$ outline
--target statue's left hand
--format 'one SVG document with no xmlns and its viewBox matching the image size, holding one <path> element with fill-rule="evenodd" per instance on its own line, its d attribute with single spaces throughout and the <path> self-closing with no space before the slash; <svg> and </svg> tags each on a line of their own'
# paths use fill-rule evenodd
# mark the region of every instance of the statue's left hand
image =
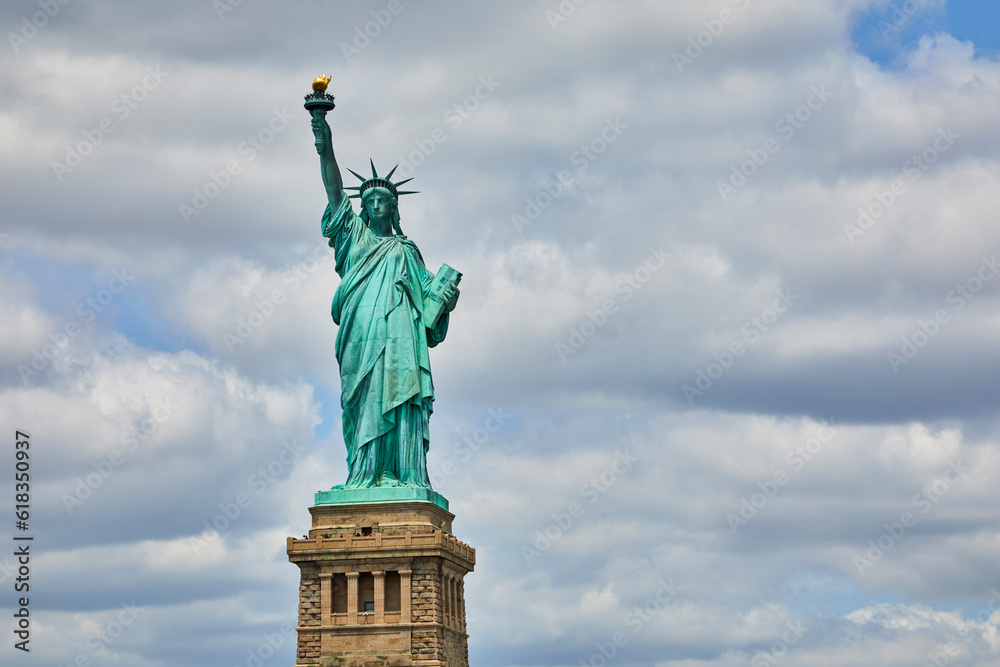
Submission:
<svg viewBox="0 0 1000 667">
<path fill-rule="evenodd" d="M 444 312 L 449 313 L 456 307 L 460 292 L 457 287 L 450 287 L 442 295 L 445 301 L 445 305 Z"/>
</svg>

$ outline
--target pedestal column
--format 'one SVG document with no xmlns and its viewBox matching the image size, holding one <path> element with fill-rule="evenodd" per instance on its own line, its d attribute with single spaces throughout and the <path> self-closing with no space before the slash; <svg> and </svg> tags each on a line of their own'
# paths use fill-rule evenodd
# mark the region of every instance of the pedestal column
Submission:
<svg viewBox="0 0 1000 667">
<path fill-rule="evenodd" d="M 459 605 L 458 622 L 458 626 L 461 631 L 466 632 L 465 604 L 464 589 L 464 581 L 460 581 L 458 585 L 458 599 Z"/>
<path fill-rule="evenodd" d="M 453 579 L 450 573 L 445 572 L 444 577 L 444 595 L 445 599 L 444 612 L 445 616 L 444 621 L 445 625 L 453 626 L 454 610 L 453 585 L 454 585 Z"/>
<path fill-rule="evenodd" d="M 347 593 L 347 621 L 348 625 L 356 625 L 358 616 L 358 596 L 359 572 L 346 572 L 348 588 Z"/>
<path fill-rule="evenodd" d="M 385 588 L 384 584 L 385 578 L 385 571 L 373 571 L 374 585 L 374 612 L 376 624 L 383 624 L 385 620 L 384 616 L 385 602 Z"/>
<path fill-rule="evenodd" d="M 327 626 L 331 624 L 332 620 L 332 574 L 328 573 L 322 573 L 319 575 L 320 581 L 320 607 L 321 625 Z"/>
<path fill-rule="evenodd" d="M 412 580 L 412 570 L 406 569 L 404 570 L 399 570 L 400 577 L 401 599 L 401 623 L 411 623 Z"/>
</svg>

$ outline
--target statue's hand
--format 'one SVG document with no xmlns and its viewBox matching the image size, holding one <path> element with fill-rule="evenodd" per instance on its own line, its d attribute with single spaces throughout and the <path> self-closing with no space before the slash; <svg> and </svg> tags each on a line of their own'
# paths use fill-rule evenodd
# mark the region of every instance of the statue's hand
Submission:
<svg viewBox="0 0 1000 667">
<path fill-rule="evenodd" d="M 332 137 L 329 125 L 321 114 L 317 113 L 313 113 L 311 123 L 315 139 L 315 144 L 318 154 L 322 155 L 328 151 L 332 150 Z"/>
<path fill-rule="evenodd" d="M 459 289 L 456 287 L 450 287 L 444 291 L 443 295 L 442 295 L 445 301 L 444 313 L 449 313 L 453 311 L 457 304 L 460 293 Z"/>
</svg>

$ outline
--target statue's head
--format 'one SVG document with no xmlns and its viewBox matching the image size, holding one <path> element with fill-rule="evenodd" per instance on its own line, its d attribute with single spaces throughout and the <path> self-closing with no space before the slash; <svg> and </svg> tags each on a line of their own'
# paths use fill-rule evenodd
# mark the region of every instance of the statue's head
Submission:
<svg viewBox="0 0 1000 667">
<path fill-rule="evenodd" d="M 379 177 L 372 161 L 371 162 L 372 178 L 366 178 L 350 169 L 348 170 L 363 182 L 360 186 L 346 187 L 345 190 L 357 190 L 357 194 L 350 195 L 351 198 L 360 198 L 362 203 L 360 216 L 365 223 L 370 226 L 373 220 L 378 220 L 383 213 L 381 209 L 385 208 L 395 234 L 403 235 L 399 226 L 398 195 L 412 194 L 416 192 L 398 190 L 398 186 L 408 182 L 411 178 L 395 183 L 390 180 L 397 167 L 395 167 L 384 177 Z"/>
<path fill-rule="evenodd" d="M 381 187 L 370 187 L 361 194 L 361 208 L 360 217 L 369 226 L 372 220 L 388 219 L 396 233 L 402 234 L 399 223 L 398 205 L 396 199 L 388 189 Z"/>
</svg>

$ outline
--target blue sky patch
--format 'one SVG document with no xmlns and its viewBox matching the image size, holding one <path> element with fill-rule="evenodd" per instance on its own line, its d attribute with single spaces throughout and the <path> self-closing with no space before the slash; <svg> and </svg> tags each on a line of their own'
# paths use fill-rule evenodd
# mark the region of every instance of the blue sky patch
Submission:
<svg viewBox="0 0 1000 667">
<path fill-rule="evenodd" d="M 885 69 L 898 69 L 904 67 L 906 54 L 915 49 L 923 36 L 947 32 L 960 41 L 972 41 L 976 48 L 976 56 L 994 58 L 1000 45 L 1000 35 L 996 29 L 1000 24 L 1000 3 L 989 0 L 950 0 L 946 4 L 936 0 L 894 0 L 887 4 L 875 4 L 857 15 L 851 31 L 851 37 L 857 51 Z"/>
</svg>

